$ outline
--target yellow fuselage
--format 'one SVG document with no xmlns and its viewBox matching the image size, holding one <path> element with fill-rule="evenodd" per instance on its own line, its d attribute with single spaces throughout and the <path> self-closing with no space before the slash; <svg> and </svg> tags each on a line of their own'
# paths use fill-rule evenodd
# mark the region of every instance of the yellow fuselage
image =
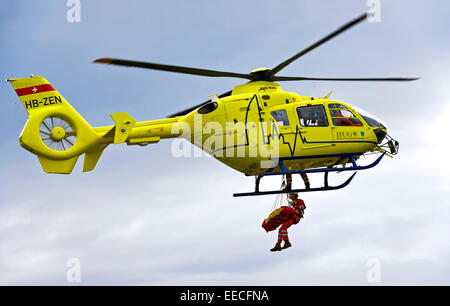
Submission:
<svg viewBox="0 0 450 306">
<path fill-rule="evenodd" d="M 347 104 L 323 98 L 314 98 L 283 91 L 277 83 L 262 82 L 253 82 L 235 87 L 231 96 L 216 100 L 210 103 L 217 103 L 212 111 L 200 114 L 199 109 L 181 117 L 136 123 L 127 140 L 128 144 L 146 144 L 158 141 L 162 138 L 184 137 L 192 143 L 234 169 L 249 175 L 256 175 L 277 165 L 277 159 L 289 158 L 283 162 L 288 170 L 299 170 L 333 165 L 341 158 L 336 155 L 353 152 L 357 156 L 374 149 L 377 143 L 377 138 L 370 126 Z M 327 121 L 320 126 L 302 126 L 296 109 L 307 106 L 323 106 Z M 334 125 L 330 113 L 329 105 L 337 103 L 344 106 L 361 122 L 361 126 L 344 126 Z M 273 117 L 273 112 L 285 110 L 290 125 L 284 125 Z M 98 132 L 110 130 L 112 127 L 96 128 Z"/>
</svg>

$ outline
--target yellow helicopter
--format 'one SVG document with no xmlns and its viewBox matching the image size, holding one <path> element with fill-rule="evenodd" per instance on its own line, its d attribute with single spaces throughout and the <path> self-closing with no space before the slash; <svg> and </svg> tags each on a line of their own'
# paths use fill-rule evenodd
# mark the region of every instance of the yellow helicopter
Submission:
<svg viewBox="0 0 450 306">
<path fill-rule="evenodd" d="M 323 78 L 276 76 L 278 72 L 297 59 L 341 33 L 366 19 L 368 14 L 364 13 L 317 42 L 272 69 L 261 68 L 248 73 L 236 73 L 109 58 L 96 59 L 95 63 L 152 69 L 212 77 L 231 77 L 245 79 L 249 81 L 198 105 L 171 115 L 166 119 L 138 122 L 125 112 L 110 114 L 116 125 L 101 127 L 91 127 L 45 78 L 37 76 L 9 80 L 29 115 L 28 120 L 19 138 L 20 145 L 37 156 L 45 173 L 71 173 L 80 155 L 84 154 L 83 172 L 93 170 L 105 148 L 110 144 L 145 145 L 157 143 L 162 139 L 180 137 L 184 138 L 234 169 L 247 175 L 256 177 L 255 190 L 251 192 L 234 194 L 234 196 L 243 196 L 286 193 L 286 190 L 259 191 L 260 180 L 266 176 L 306 173 L 324 173 L 324 186 L 306 189 L 293 189 L 288 192 L 302 192 L 332 190 L 347 187 L 357 172 L 340 185 L 331 187 L 328 183 L 328 173 L 335 171 L 355 171 L 375 167 L 385 155 L 396 155 L 400 144 L 388 135 L 386 126 L 375 117 L 350 106 L 346 103 L 330 100 L 330 94 L 321 98 L 302 96 L 296 93 L 283 91 L 277 81 L 412 81 L 418 78 Z M 360 166 L 356 163 L 359 157 L 369 152 L 379 152 L 380 156 L 372 164 Z"/>
</svg>

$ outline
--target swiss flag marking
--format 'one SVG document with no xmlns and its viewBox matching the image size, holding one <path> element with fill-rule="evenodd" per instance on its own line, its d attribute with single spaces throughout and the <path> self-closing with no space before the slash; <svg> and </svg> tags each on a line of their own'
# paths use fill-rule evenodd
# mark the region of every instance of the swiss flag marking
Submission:
<svg viewBox="0 0 450 306">
<path fill-rule="evenodd" d="M 55 91 L 55 90 L 52 85 L 48 84 L 42 84 L 44 85 L 40 85 L 23 88 L 19 89 L 16 89 L 16 93 L 20 96 L 28 95 L 32 94 L 45 92 L 50 91 Z"/>
</svg>

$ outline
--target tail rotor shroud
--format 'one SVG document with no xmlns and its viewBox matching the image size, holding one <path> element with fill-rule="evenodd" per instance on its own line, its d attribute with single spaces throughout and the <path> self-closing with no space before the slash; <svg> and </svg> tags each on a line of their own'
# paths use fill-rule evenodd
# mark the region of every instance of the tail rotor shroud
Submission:
<svg viewBox="0 0 450 306">
<path fill-rule="evenodd" d="M 57 151 L 64 151 L 68 150 L 73 147 L 77 139 L 77 135 L 75 130 L 73 126 L 68 122 L 60 117 L 54 116 L 49 116 L 42 121 L 41 125 L 39 130 L 41 139 L 46 146 L 51 149 Z"/>
</svg>

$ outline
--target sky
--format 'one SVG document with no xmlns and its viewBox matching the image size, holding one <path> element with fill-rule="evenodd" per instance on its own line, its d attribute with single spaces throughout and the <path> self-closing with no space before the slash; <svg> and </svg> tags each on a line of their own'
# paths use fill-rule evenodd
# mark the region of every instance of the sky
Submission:
<svg viewBox="0 0 450 306">
<path fill-rule="evenodd" d="M 1 118 L 4 127 L 0 143 L 0 285 L 389 285 L 450 285 L 450 255 L 450 167 L 444 156 L 449 150 L 447 122 L 450 115 L 448 14 L 450 5 L 447 1 L 385 1 L 381 0 L 381 22 L 360 24 L 283 69 L 283 75 L 326 77 L 348 77 L 419 76 L 420 81 L 405 83 L 281 82 L 282 89 L 303 95 L 324 96 L 333 89 L 332 99 L 344 101 L 373 113 L 388 125 L 390 135 L 400 142 L 400 152 L 394 159 L 386 158 L 375 168 L 359 172 L 350 186 L 341 190 L 301 195 L 307 206 L 305 219 L 288 230 L 293 247 L 282 252 L 269 253 L 276 240 L 276 232 L 266 233 L 260 225 L 270 212 L 275 196 L 233 198 L 232 193 L 252 190 L 254 181 L 210 157 L 173 157 L 170 140 L 143 147 L 112 145 L 107 148 L 93 173 L 82 173 L 81 159 L 71 175 L 53 175 L 44 173 L 36 157 L 20 147 L 17 139 L 28 117 L 8 82 L 0 82 Z M 19 1 L 0 1 L 0 72 L 3 79 L 42 74 L 92 126 L 112 125 L 110 113 L 125 111 L 139 121 L 158 119 L 206 100 L 210 94 L 224 92 L 241 83 L 238 79 L 213 78 L 91 64 L 95 58 L 112 57 L 246 73 L 258 67 L 273 67 L 367 10 L 365 0 L 333 1 L 131 1 L 81 0 L 81 22 L 68 22 L 66 1 Z M 80 282 L 69 282 L 67 276 L 72 258 L 80 263 Z M 341 182 L 347 174 L 335 174 L 332 181 Z M 375 267 L 379 276 L 375 280 L 368 277 Z M 272 180 L 267 185 L 277 186 L 280 182 Z M 299 178 L 294 178 L 294 184 L 302 185 Z M 313 186 L 320 178 L 311 177 Z"/>
</svg>

